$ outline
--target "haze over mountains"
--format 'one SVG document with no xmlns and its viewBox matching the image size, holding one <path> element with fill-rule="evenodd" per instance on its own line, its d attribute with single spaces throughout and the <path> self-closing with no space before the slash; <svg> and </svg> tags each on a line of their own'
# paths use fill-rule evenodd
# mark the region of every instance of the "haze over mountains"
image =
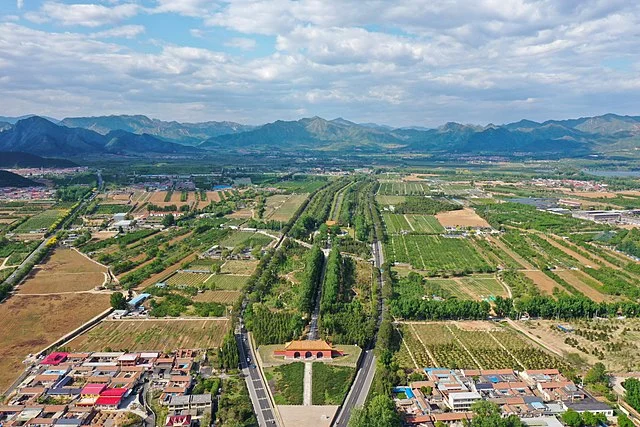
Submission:
<svg viewBox="0 0 640 427">
<path fill-rule="evenodd" d="M 183 123 L 167 122 L 138 115 L 66 118 L 56 124 L 44 118 L 33 116 L 16 120 L 12 118 L 0 118 L 0 151 L 22 151 L 38 155 L 74 157 L 106 153 L 124 155 L 187 155 L 203 153 L 209 150 L 280 152 L 303 151 L 340 152 L 346 153 L 359 152 L 431 153 L 503 155 L 514 154 L 536 156 L 560 155 L 572 157 L 616 151 L 632 151 L 640 147 L 640 116 L 607 115 L 567 120 L 550 120 L 542 123 L 526 120 L 508 124 L 483 126 L 448 123 L 435 129 L 427 129 L 419 127 L 397 128 L 369 123 L 359 124 L 340 118 L 329 121 L 319 117 L 306 118 L 294 121 L 277 121 L 259 126 L 251 126 L 230 122 Z"/>
</svg>

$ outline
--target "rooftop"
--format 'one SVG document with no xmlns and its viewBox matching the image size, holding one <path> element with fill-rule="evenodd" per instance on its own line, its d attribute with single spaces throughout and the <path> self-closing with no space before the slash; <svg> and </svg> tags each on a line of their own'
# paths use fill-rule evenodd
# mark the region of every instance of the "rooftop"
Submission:
<svg viewBox="0 0 640 427">
<path fill-rule="evenodd" d="M 285 350 L 290 351 L 331 351 L 333 347 L 323 340 L 309 340 L 299 341 L 300 340 L 288 342 L 285 346 Z"/>
</svg>

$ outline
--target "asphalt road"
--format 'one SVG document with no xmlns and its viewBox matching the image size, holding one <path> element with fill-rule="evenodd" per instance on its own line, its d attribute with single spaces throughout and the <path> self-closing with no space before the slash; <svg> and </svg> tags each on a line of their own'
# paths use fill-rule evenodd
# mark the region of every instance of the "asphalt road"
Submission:
<svg viewBox="0 0 640 427">
<path fill-rule="evenodd" d="M 258 419 L 259 426 L 277 426 L 277 422 L 275 421 L 274 410 L 266 390 L 266 386 L 255 364 L 255 357 L 248 343 L 248 336 L 244 330 L 239 330 L 236 334 L 236 340 L 240 355 L 240 363 L 247 385 L 254 409 Z M 248 357 L 251 362 L 246 362 Z"/>
<path fill-rule="evenodd" d="M 346 427 L 350 419 L 353 409 L 363 406 L 369 393 L 375 372 L 376 366 L 374 353 L 374 349 L 369 349 L 364 352 L 362 361 L 357 371 L 356 376 L 346 400 L 340 408 L 333 425 L 337 427 Z M 380 242 L 376 240 L 372 246 L 372 250 L 374 259 L 374 264 L 379 270 L 383 262 L 382 248 Z M 382 319 L 382 313 L 383 309 L 382 300 L 379 300 L 379 310 L 378 327 Z M 378 270 L 377 279 L 381 290 L 383 285 L 382 276 Z M 379 295 L 383 294 L 380 290 Z"/>
</svg>

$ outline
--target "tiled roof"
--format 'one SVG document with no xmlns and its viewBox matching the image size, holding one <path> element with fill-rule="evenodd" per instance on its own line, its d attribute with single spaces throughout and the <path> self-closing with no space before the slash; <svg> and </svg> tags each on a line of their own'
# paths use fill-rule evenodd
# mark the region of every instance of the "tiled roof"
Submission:
<svg viewBox="0 0 640 427">
<path fill-rule="evenodd" d="M 306 340 L 304 341 L 291 341 L 285 345 L 285 350 L 290 351 L 331 351 L 332 347 L 325 341 L 321 340 Z"/>
</svg>

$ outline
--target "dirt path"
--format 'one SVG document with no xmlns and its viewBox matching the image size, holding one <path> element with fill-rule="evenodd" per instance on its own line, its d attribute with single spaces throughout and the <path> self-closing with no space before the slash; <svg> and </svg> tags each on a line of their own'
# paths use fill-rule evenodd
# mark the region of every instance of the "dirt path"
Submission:
<svg viewBox="0 0 640 427">
<path fill-rule="evenodd" d="M 403 344 L 411 358 L 413 362 L 416 369 L 420 369 L 420 368 L 415 358 L 407 344 L 402 333 L 399 328 L 396 327 L 396 330 L 401 337 L 402 344 Z"/>
<path fill-rule="evenodd" d="M 484 370 L 483 366 L 482 366 L 474 356 L 468 349 L 465 345 L 456 335 L 450 326 L 447 323 L 446 327 L 455 339 L 460 345 L 469 355 L 480 370 Z"/>
<path fill-rule="evenodd" d="M 536 343 L 545 349 L 558 356 L 564 357 L 562 351 L 550 346 L 544 341 L 538 338 L 532 334 L 524 328 L 518 325 L 517 322 L 507 318 L 506 321 L 510 326 L 523 334 L 528 338 Z"/>
<path fill-rule="evenodd" d="M 409 227 L 410 227 L 412 231 L 416 231 L 411 222 L 408 218 L 406 214 L 403 215 L 403 216 L 406 221 L 409 225 Z"/>
<path fill-rule="evenodd" d="M 415 328 L 414 324 L 410 324 L 410 326 L 415 336 L 421 344 L 423 347 L 428 356 L 433 363 L 433 366 L 439 366 L 435 358 L 423 341 L 422 339 L 415 329 Z"/>
</svg>

